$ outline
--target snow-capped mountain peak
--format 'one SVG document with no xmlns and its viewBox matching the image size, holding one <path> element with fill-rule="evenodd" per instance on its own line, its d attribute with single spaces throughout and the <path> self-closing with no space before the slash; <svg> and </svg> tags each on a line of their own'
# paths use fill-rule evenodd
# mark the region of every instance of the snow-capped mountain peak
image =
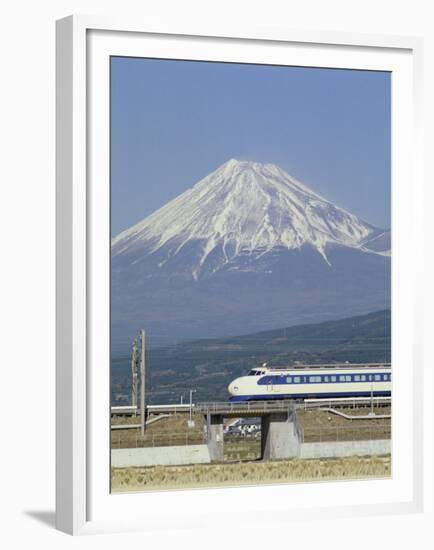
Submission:
<svg viewBox="0 0 434 550">
<path fill-rule="evenodd" d="M 144 255 L 158 254 L 160 267 L 177 256 L 188 245 L 194 244 L 197 248 L 191 268 L 193 277 L 198 279 L 204 266 L 212 255 L 214 272 L 241 256 L 252 255 L 257 258 L 279 248 L 293 250 L 310 244 L 327 262 L 327 247 L 332 244 L 359 249 L 374 254 L 378 252 L 362 248 L 363 244 L 379 232 L 375 228 L 325 199 L 275 165 L 231 159 L 189 189 L 137 224 L 116 236 L 112 242 L 113 255 L 131 254 L 137 259 L 141 250 Z"/>
</svg>

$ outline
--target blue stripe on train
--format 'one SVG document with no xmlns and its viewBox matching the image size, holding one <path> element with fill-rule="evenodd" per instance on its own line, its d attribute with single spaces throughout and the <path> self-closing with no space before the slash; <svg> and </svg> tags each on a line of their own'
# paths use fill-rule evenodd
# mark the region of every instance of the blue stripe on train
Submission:
<svg viewBox="0 0 434 550">
<path fill-rule="evenodd" d="M 391 396 L 391 391 L 373 391 L 371 395 L 370 391 L 368 392 L 336 392 L 312 394 L 313 393 L 297 394 L 271 394 L 253 395 L 233 396 L 228 400 L 232 402 L 240 401 L 267 400 L 287 398 L 291 399 L 314 398 L 323 398 L 346 397 L 371 397 L 372 394 L 374 397 L 387 396 Z"/>
</svg>

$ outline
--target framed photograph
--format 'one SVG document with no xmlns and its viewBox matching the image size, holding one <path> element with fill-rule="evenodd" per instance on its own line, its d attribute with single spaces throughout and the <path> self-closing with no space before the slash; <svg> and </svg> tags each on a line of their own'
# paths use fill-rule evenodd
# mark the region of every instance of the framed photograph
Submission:
<svg viewBox="0 0 434 550">
<path fill-rule="evenodd" d="M 265 29 L 160 28 L 129 21 L 73 16 L 57 21 L 57 527 L 71 534 L 137 529 L 150 530 L 210 524 L 222 508 L 240 522 L 254 515 L 266 520 L 288 517 L 371 514 L 420 511 L 423 479 L 421 420 L 423 366 L 419 328 L 422 301 L 416 289 L 420 266 L 421 190 L 419 140 L 422 41 L 415 38 Z"/>
</svg>

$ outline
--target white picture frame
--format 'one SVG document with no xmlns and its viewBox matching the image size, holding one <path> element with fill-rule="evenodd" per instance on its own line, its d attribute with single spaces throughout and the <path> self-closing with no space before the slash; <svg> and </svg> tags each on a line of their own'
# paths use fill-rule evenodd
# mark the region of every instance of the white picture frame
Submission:
<svg viewBox="0 0 434 550">
<path fill-rule="evenodd" d="M 148 530 L 212 525 L 215 512 L 224 505 L 227 514 L 237 511 L 237 521 L 247 520 L 251 514 L 259 514 L 263 521 L 302 518 L 308 509 L 311 518 L 415 512 L 422 510 L 423 458 L 422 426 L 423 362 L 420 323 L 422 316 L 422 299 L 417 290 L 420 266 L 422 234 L 422 205 L 421 146 L 422 40 L 418 38 L 277 29 L 237 29 L 158 27 L 145 22 L 85 16 L 71 16 L 57 22 L 57 138 L 56 169 L 57 191 L 57 251 L 56 512 L 56 528 L 71 534 L 117 531 L 133 529 Z M 392 70 L 392 221 L 394 240 L 392 267 L 392 359 L 394 364 L 393 475 L 391 480 L 288 485 L 117 495 L 109 494 L 109 463 L 108 322 L 109 318 L 108 283 L 109 234 L 108 179 L 108 61 L 111 55 L 133 55 L 266 62 L 274 59 L 283 64 Z M 403 218 L 404 211 L 411 212 L 410 218 Z M 412 378 L 402 377 L 410 369 Z"/>
</svg>

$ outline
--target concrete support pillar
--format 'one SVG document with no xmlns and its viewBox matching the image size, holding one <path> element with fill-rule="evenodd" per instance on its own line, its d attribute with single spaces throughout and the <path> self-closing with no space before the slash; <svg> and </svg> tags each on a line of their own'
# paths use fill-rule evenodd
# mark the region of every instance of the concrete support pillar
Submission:
<svg viewBox="0 0 434 550">
<path fill-rule="evenodd" d="M 223 416 L 219 415 L 207 414 L 207 443 L 211 460 L 212 462 L 216 461 L 220 462 L 224 460 L 224 453 L 223 430 Z"/>
<path fill-rule="evenodd" d="M 295 427 L 295 413 L 290 411 L 287 413 L 277 413 L 264 416 L 261 420 L 261 458 L 265 460 L 272 459 L 280 459 L 294 457 L 298 457 L 301 443 L 297 434 Z"/>
</svg>

